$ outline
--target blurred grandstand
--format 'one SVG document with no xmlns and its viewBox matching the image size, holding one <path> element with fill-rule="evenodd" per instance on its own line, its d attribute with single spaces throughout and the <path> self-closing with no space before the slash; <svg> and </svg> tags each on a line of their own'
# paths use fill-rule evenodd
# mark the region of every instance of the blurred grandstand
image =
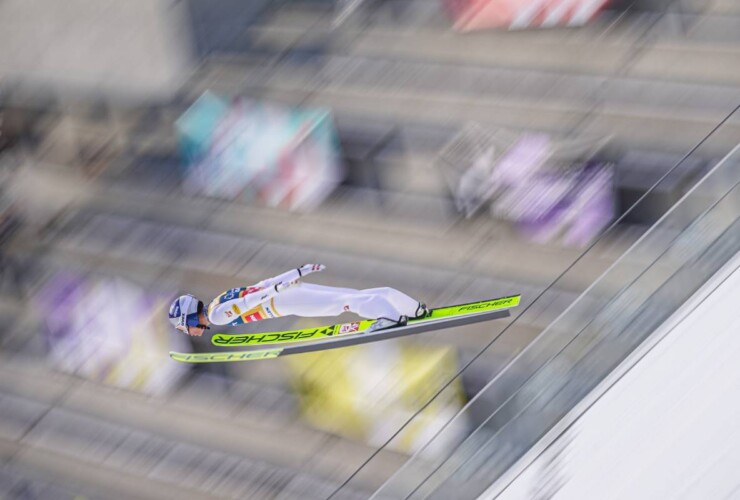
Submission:
<svg viewBox="0 0 740 500">
<path fill-rule="evenodd" d="M 656 332 L 731 263 L 740 248 L 740 152 L 740 5 L 734 0 L 650 0 L 591 2 L 595 10 L 581 19 L 544 10 L 525 16 L 526 1 L 351 0 L 130 2 L 9 0 L 0 3 L 0 466 L 0 498 L 492 498 L 513 492 L 516 478 L 547 447 L 544 470 L 524 476 L 530 497 L 556 498 L 563 480 L 557 449 L 569 447 L 558 431 Z M 359 288 L 394 286 L 435 306 L 522 293 L 522 304 L 511 318 L 367 346 L 278 360 L 188 367 L 169 361 L 167 350 L 213 350 L 208 339 L 189 339 L 167 327 L 165 308 L 181 291 L 211 298 L 226 289 L 251 284 L 307 262 L 325 263 L 328 270 L 310 281 Z M 329 322 L 282 318 L 254 328 L 278 328 Z M 501 18 L 504 3 L 513 14 Z"/>
</svg>

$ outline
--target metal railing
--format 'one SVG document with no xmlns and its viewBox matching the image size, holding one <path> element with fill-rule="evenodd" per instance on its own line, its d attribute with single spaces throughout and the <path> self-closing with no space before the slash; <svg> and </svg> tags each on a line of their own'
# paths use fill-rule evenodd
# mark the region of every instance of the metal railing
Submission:
<svg viewBox="0 0 740 500">
<path fill-rule="evenodd" d="M 676 310 L 740 249 L 740 145 L 721 161 L 587 290 L 513 360 L 441 431 L 376 493 L 376 498 L 476 498 L 488 488 L 554 425 Z M 490 415 L 483 423 L 460 436 L 459 429 L 469 415 L 490 409 Z M 426 451 L 437 441 L 453 444 L 443 456 L 430 457 Z M 577 264 L 560 278 L 577 271 Z"/>
</svg>

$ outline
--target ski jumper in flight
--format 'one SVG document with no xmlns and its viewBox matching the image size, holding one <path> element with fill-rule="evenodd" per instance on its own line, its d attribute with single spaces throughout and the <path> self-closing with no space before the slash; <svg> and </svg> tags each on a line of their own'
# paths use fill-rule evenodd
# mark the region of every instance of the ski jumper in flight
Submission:
<svg viewBox="0 0 740 500">
<path fill-rule="evenodd" d="M 424 317 L 428 312 L 426 305 L 393 288 L 385 287 L 360 290 L 325 286 L 300 282 L 301 278 L 309 274 L 324 270 L 325 266 L 317 264 L 307 264 L 275 277 L 261 281 L 252 286 L 227 290 L 212 300 L 207 307 L 193 295 L 182 295 L 173 302 L 169 311 L 169 319 L 175 328 L 192 336 L 201 336 L 210 324 L 221 325 L 238 325 L 268 319 L 291 315 L 306 317 L 337 316 L 344 312 L 352 312 L 365 319 L 376 319 L 367 332 L 404 324 L 410 318 Z"/>
</svg>

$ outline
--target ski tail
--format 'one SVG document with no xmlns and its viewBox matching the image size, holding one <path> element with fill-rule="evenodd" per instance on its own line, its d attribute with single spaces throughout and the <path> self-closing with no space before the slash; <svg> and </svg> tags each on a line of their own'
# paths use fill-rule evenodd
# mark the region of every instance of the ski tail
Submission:
<svg viewBox="0 0 740 500">
<path fill-rule="evenodd" d="M 425 322 L 443 318 L 482 313 L 487 311 L 500 310 L 516 307 L 520 304 L 521 295 L 514 295 L 505 297 L 444 307 L 431 309 L 429 314 L 423 318 L 409 321 L 412 322 Z"/>
</svg>

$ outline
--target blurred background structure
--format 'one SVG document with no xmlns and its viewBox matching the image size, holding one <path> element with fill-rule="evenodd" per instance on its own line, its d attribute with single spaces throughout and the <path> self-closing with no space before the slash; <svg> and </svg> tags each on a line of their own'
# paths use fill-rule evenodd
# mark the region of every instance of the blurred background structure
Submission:
<svg viewBox="0 0 740 500">
<path fill-rule="evenodd" d="M 739 498 L 736 383 L 737 321 L 728 309 L 740 293 L 734 273 L 740 248 L 740 4 L 735 0 L 192 0 L 177 1 L 4 0 L 0 7 L 0 498 L 602 498 L 606 489 L 616 498 Z M 189 291 L 206 300 L 229 288 L 246 286 L 310 261 L 328 265 L 309 281 L 358 288 L 392 286 L 435 306 L 522 293 L 522 304 L 508 319 L 364 346 L 274 360 L 190 367 L 169 360 L 168 350 L 213 351 L 209 339 L 188 338 L 170 328 L 165 311 L 175 296 Z M 654 481 L 626 481 L 631 470 L 609 458 L 647 456 L 639 472 Z M 272 330 L 334 321 L 283 318 L 248 328 Z M 608 449 L 592 462 L 615 475 L 583 474 L 591 458 L 589 445 Z M 685 349 L 646 351 L 666 337 Z M 593 424 L 600 410 L 612 419 L 610 428 Z M 654 446 L 634 437 L 651 429 L 657 437 Z M 607 447 L 625 421 L 621 448 Z M 661 425 L 678 414 L 687 417 L 671 427 Z"/>
</svg>

